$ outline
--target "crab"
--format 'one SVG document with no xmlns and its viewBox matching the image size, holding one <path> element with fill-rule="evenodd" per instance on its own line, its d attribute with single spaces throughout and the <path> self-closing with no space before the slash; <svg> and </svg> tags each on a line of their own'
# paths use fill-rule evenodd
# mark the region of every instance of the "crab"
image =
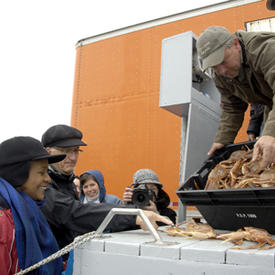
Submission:
<svg viewBox="0 0 275 275">
<path fill-rule="evenodd" d="M 261 162 L 261 159 L 257 160 L 252 160 L 253 150 L 248 149 L 246 150 L 242 150 L 234 151 L 228 159 L 223 161 L 216 165 L 208 175 L 208 179 L 205 186 L 205 190 L 225 189 L 234 188 L 248 188 L 271 187 L 275 187 L 275 162 L 269 167 L 262 170 L 260 166 Z"/>
<path fill-rule="evenodd" d="M 275 181 L 275 163 L 273 163 L 270 167 L 265 169 L 261 174 L 260 176 L 260 180 L 268 180 Z"/>
<path fill-rule="evenodd" d="M 233 187 L 236 188 L 248 188 L 267 187 L 275 187 L 275 166 L 274 162 L 271 166 L 271 167 L 264 169 L 264 170 L 261 174 L 257 175 L 257 174 L 250 178 L 245 178 L 239 181 L 240 182 Z"/>
<path fill-rule="evenodd" d="M 213 228 L 210 225 L 199 222 L 197 222 L 193 219 L 186 221 L 174 227 L 169 227 L 162 232 L 166 232 L 169 236 L 181 236 L 192 239 L 192 238 L 201 240 L 210 239 L 216 238 L 217 235 Z M 184 223 L 186 223 L 186 225 L 185 229 L 183 228 L 178 227 Z"/>
<path fill-rule="evenodd" d="M 258 248 L 262 250 L 270 249 L 275 247 L 275 241 L 273 240 L 271 235 L 264 229 L 262 229 L 254 227 L 244 227 L 244 229 L 240 229 L 235 232 L 233 232 L 225 234 L 221 234 L 217 236 L 217 239 L 222 239 L 226 241 L 224 242 L 231 242 L 238 245 L 238 246 L 231 248 L 234 249 L 254 249 Z M 243 242 L 243 240 L 247 240 L 249 241 L 256 242 L 256 244 L 249 246 L 240 246 Z"/>
<path fill-rule="evenodd" d="M 253 177 L 258 176 L 258 175 L 261 171 L 260 165 L 261 161 L 262 160 L 250 160 L 249 162 L 245 162 L 243 165 L 241 170 L 243 175 L 245 175 L 247 177 Z"/>
<path fill-rule="evenodd" d="M 240 159 L 250 159 L 252 158 L 253 150 L 252 150 L 248 148 L 247 147 L 247 151 L 245 150 L 237 150 L 231 153 L 230 158 L 229 156 L 229 160 L 234 161 L 236 161 Z"/>
<path fill-rule="evenodd" d="M 245 161 L 244 159 L 241 159 L 237 160 L 233 166 L 230 171 L 231 181 L 231 187 L 233 187 L 241 176 L 242 176 L 242 168 Z"/>
<path fill-rule="evenodd" d="M 228 162 L 224 161 L 226 162 L 222 162 L 216 165 L 216 167 L 209 173 L 207 183 L 205 187 L 206 190 L 211 189 L 221 189 L 221 186 L 219 185 L 223 184 L 224 179 L 226 179 L 230 173 L 231 165 L 232 164 L 228 165 Z"/>
<path fill-rule="evenodd" d="M 171 236 L 180 236 L 191 239 L 197 239 L 201 240 L 212 239 L 218 239 L 223 240 L 226 242 L 231 242 L 239 246 L 232 247 L 232 249 L 257 249 L 264 250 L 268 249 L 275 248 L 275 240 L 273 240 L 271 235 L 264 229 L 253 227 L 245 227 L 234 232 L 223 234 L 217 234 L 214 230 L 210 225 L 199 222 L 197 222 L 193 219 L 189 220 L 181 223 L 176 226 L 168 227 L 164 230 L 159 230 Z M 240 246 L 244 240 L 255 242 L 256 244 L 249 246 Z M 183 228 L 178 227 L 186 222 L 186 226 L 187 227 Z"/>
</svg>

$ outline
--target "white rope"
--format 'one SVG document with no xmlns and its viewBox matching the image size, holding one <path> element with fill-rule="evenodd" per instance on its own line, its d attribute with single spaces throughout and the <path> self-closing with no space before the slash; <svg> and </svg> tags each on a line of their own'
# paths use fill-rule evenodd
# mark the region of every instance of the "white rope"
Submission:
<svg viewBox="0 0 275 275">
<path fill-rule="evenodd" d="M 22 275 L 27 273 L 43 265 L 48 263 L 53 260 L 67 253 L 77 247 L 89 241 L 94 238 L 96 237 L 95 232 L 90 232 L 83 235 L 76 237 L 73 242 L 68 245 L 62 249 L 53 254 L 37 263 L 15 274 L 16 275 Z"/>
</svg>

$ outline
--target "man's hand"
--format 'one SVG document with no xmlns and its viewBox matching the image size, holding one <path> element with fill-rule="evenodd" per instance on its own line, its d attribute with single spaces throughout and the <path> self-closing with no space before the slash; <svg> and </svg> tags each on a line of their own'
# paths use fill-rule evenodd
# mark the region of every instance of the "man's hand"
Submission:
<svg viewBox="0 0 275 275">
<path fill-rule="evenodd" d="M 126 206 L 126 204 L 131 202 L 132 201 L 132 197 L 133 193 L 132 188 L 128 187 L 126 187 L 125 190 L 124 194 L 123 192 L 123 197 L 122 204 L 125 204 Z"/>
<path fill-rule="evenodd" d="M 151 204 L 148 206 L 146 206 L 142 209 L 145 210 L 152 211 L 158 214 L 158 211 L 156 205 L 153 201 L 150 200 L 149 203 Z"/>
<path fill-rule="evenodd" d="M 164 223 L 168 225 L 173 225 L 173 222 L 168 218 L 155 213 L 151 211 L 147 211 L 145 210 L 144 212 L 147 217 L 150 221 L 155 229 L 157 229 L 158 228 L 157 221 Z M 139 216 L 137 216 L 136 223 L 138 225 L 144 230 L 148 230 L 147 226 L 146 225 L 143 221 Z"/>
<path fill-rule="evenodd" d="M 249 133 L 248 136 L 248 141 L 252 141 L 256 139 L 256 137 L 254 133 Z"/>
<path fill-rule="evenodd" d="M 220 143 L 213 143 L 211 148 L 210 149 L 208 153 L 208 155 L 212 155 L 215 151 L 224 147 L 224 145 Z"/>
<path fill-rule="evenodd" d="M 257 160 L 261 158 L 260 157 L 262 154 L 261 169 L 262 169 L 266 168 L 274 162 L 275 162 L 275 138 L 271 136 L 261 136 L 258 141 L 255 143 L 253 153 L 253 160 Z"/>
</svg>

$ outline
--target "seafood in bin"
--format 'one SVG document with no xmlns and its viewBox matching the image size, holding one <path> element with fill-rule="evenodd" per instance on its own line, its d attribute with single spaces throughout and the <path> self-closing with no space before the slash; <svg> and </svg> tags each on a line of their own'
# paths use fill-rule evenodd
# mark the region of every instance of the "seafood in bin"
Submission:
<svg viewBox="0 0 275 275">
<path fill-rule="evenodd" d="M 261 159 L 257 160 L 252 160 L 253 149 L 246 150 L 238 150 L 233 152 L 227 160 L 224 160 L 217 164 L 208 175 L 208 178 L 204 189 L 207 190 L 223 189 L 238 188 L 246 188 L 269 187 L 275 187 L 275 162 L 270 167 L 266 168 L 262 171 L 260 168 Z"/>
</svg>

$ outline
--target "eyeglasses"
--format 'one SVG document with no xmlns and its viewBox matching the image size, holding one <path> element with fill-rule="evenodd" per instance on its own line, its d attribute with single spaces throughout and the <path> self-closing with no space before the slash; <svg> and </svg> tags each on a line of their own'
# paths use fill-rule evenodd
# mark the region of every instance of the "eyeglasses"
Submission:
<svg viewBox="0 0 275 275">
<path fill-rule="evenodd" d="M 81 149 L 77 148 L 72 148 L 74 149 L 69 148 L 65 148 L 55 147 L 53 148 L 59 151 L 64 154 L 69 155 L 67 156 L 77 155 L 81 152 L 84 152 Z"/>
</svg>

